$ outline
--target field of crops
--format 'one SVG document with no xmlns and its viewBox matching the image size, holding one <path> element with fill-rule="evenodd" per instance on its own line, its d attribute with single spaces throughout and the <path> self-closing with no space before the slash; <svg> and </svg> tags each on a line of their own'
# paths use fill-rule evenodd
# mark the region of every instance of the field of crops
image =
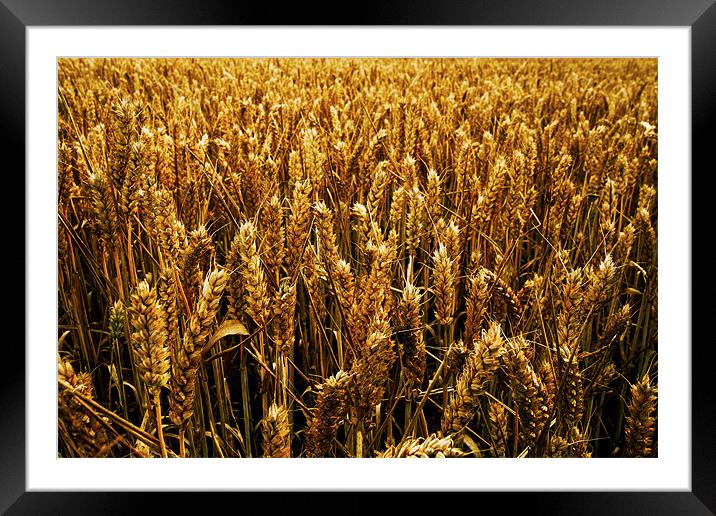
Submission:
<svg viewBox="0 0 716 516">
<path fill-rule="evenodd" d="M 60 59 L 58 71 L 58 455 L 70 457 L 643 457 L 657 455 L 657 61 L 644 59 Z"/>
</svg>

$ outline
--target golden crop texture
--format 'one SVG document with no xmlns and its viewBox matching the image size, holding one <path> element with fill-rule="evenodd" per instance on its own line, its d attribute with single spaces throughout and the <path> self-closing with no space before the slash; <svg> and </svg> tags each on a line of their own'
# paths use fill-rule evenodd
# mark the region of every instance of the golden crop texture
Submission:
<svg viewBox="0 0 716 516">
<path fill-rule="evenodd" d="M 58 280 L 59 454 L 68 457 L 618 457 L 657 455 L 657 63 L 655 59 L 181 59 L 60 59 L 58 65 Z"/>
</svg>

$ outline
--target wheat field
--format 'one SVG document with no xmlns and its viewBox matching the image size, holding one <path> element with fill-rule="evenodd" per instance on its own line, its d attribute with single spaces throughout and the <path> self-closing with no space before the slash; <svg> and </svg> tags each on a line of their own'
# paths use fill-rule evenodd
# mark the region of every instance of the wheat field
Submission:
<svg viewBox="0 0 716 516">
<path fill-rule="evenodd" d="M 63 457 L 645 457 L 657 456 L 657 60 L 649 59 L 73 59 L 58 60 L 58 454 Z"/>
</svg>

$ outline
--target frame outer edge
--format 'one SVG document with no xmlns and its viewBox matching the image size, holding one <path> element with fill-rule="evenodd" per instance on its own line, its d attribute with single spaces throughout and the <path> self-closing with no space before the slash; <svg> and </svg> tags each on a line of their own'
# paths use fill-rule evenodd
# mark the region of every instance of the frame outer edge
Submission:
<svg viewBox="0 0 716 516">
<path fill-rule="evenodd" d="M 716 139 L 716 45 L 716 3 L 713 3 L 694 23 L 691 30 L 692 46 L 692 209 L 692 415 L 692 491 L 712 512 L 716 512 L 716 447 L 713 442 L 716 431 L 716 392 L 713 387 L 713 354 L 711 340 L 703 331 L 695 332 L 697 321 L 702 329 L 713 317 L 714 305 L 710 295 L 714 282 L 711 274 L 702 275 L 712 263 L 707 253 L 693 253 L 694 235 L 713 231 L 710 223 L 713 219 L 709 188 L 694 188 L 694 178 L 705 179 L 713 177 L 713 143 Z M 693 288 L 697 273 L 701 285 L 699 289 Z"/>
<path fill-rule="evenodd" d="M 537 2 L 526 0 L 452 0 L 448 1 L 426 0 L 365 0 L 359 9 L 352 9 L 349 16 L 344 15 L 326 3 L 288 3 L 279 10 L 271 3 L 213 0 L 198 2 L 194 0 L 123 0 L 119 2 L 112 0 L 1 0 L 26 25 L 231 25 L 293 25 L 297 24 L 322 25 L 574 25 L 582 26 L 595 25 L 641 26 L 668 25 L 689 26 L 714 0 L 600 0 L 544 0 Z"/>
<path fill-rule="evenodd" d="M 1 377 L 0 418 L 0 479 L 0 514 L 12 505 L 25 490 L 25 419 L 24 350 L 21 350 L 21 367 L 15 375 L 10 371 Z M 0 3 L 0 79 L 4 93 L 0 98 L 3 134 L 2 146 L 17 153 L 18 148 L 24 148 L 25 128 L 24 112 L 25 100 L 25 24 L 5 5 Z M 692 106 L 698 106 L 698 110 L 692 110 L 692 148 L 694 162 L 700 158 L 706 163 L 708 145 L 714 141 L 714 133 L 716 80 L 714 35 L 716 31 L 716 4 L 712 4 L 692 24 Z M 692 485 L 693 493 L 704 506 L 712 511 L 716 504 L 716 496 L 712 488 L 716 470 L 716 456 L 713 443 L 716 426 L 712 408 L 716 406 L 716 396 L 707 381 L 713 373 L 708 360 L 709 351 L 705 350 L 703 345 L 693 347 L 693 378 L 701 378 L 701 390 L 695 382 L 693 392 L 693 408 L 703 408 L 692 413 L 699 415 L 699 421 L 693 420 L 693 438 Z M 698 320 L 697 315 L 708 316 L 714 312 L 709 303 L 699 306 L 694 297 L 693 320 Z M 693 208 L 694 223 L 707 214 L 705 206 L 694 199 Z M 47 21 L 35 11 L 28 14 L 30 21 Z M 693 270 L 706 261 L 693 254 Z M 19 505 L 24 505 L 28 496 L 23 496 Z M 21 258 L 24 265 L 24 245 Z M 51 24 L 61 24 L 61 20 L 57 20 Z M 85 20 L 84 24 L 91 24 L 92 20 Z M 24 153 L 20 159 L 24 165 Z"/>
<path fill-rule="evenodd" d="M 8 241 L 22 242 L 22 246 L 16 246 L 12 252 L 4 255 L 8 270 L 17 272 L 9 275 L 14 281 L 21 283 L 12 287 L 17 302 L 13 302 L 14 306 L 23 310 L 23 324 L 14 326 L 3 338 L 3 348 L 7 352 L 3 356 L 4 367 L 0 379 L 0 513 L 4 512 L 25 490 L 25 449 L 25 289 L 24 281 L 27 273 L 25 269 L 25 212 L 23 207 L 22 222 L 18 222 L 18 213 L 14 205 L 7 204 L 5 220 L 9 222 L 4 228 L 16 234 L 8 237 Z M 25 192 L 25 26 L 5 5 L 0 4 L 0 104 L 0 150 L 2 148 L 4 177 L 20 183 L 14 190 L 23 201 Z M 18 271 L 24 271 L 25 275 L 20 275 Z"/>
</svg>

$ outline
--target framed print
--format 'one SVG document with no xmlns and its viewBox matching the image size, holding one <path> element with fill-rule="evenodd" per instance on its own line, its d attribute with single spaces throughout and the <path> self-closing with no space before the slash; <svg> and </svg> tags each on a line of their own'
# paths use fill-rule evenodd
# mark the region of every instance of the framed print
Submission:
<svg viewBox="0 0 716 516">
<path fill-rule="evenodd" d="M 691 322 L 707 320 L 708 302 L 692 296 L 692 239 L 692 223 L 711 219 L 692 195 L 692 173 L 712 136 L 713 39 L 716 10 L 709 2 L 604 4 L 556 3 L 533 10 L 520 1 L 481 6 L 383 5 L 374 19 L 358 13 L 352 25 L 283 11 L 268 19 L 258 6 L 100 4 L 5 1 L 0 10 L 7 156 L 25 154 L 25 349 L 12 358 L 4 400 L 2 507 L 12 513 L 128 511 L 152 502 L 123 492 L 147 491 L 178 491 L 276 492 L 275 503 L 295 504 L 308 491 L 346 491 L 355 505 L 367 508 L 363 492 L 393 491 L 441 491 L 496 498 L 506 492 L 532 511 L 711 514 L 714 509 L 713 389 L 708 388 L 708 355 Z"/>
</svg>

